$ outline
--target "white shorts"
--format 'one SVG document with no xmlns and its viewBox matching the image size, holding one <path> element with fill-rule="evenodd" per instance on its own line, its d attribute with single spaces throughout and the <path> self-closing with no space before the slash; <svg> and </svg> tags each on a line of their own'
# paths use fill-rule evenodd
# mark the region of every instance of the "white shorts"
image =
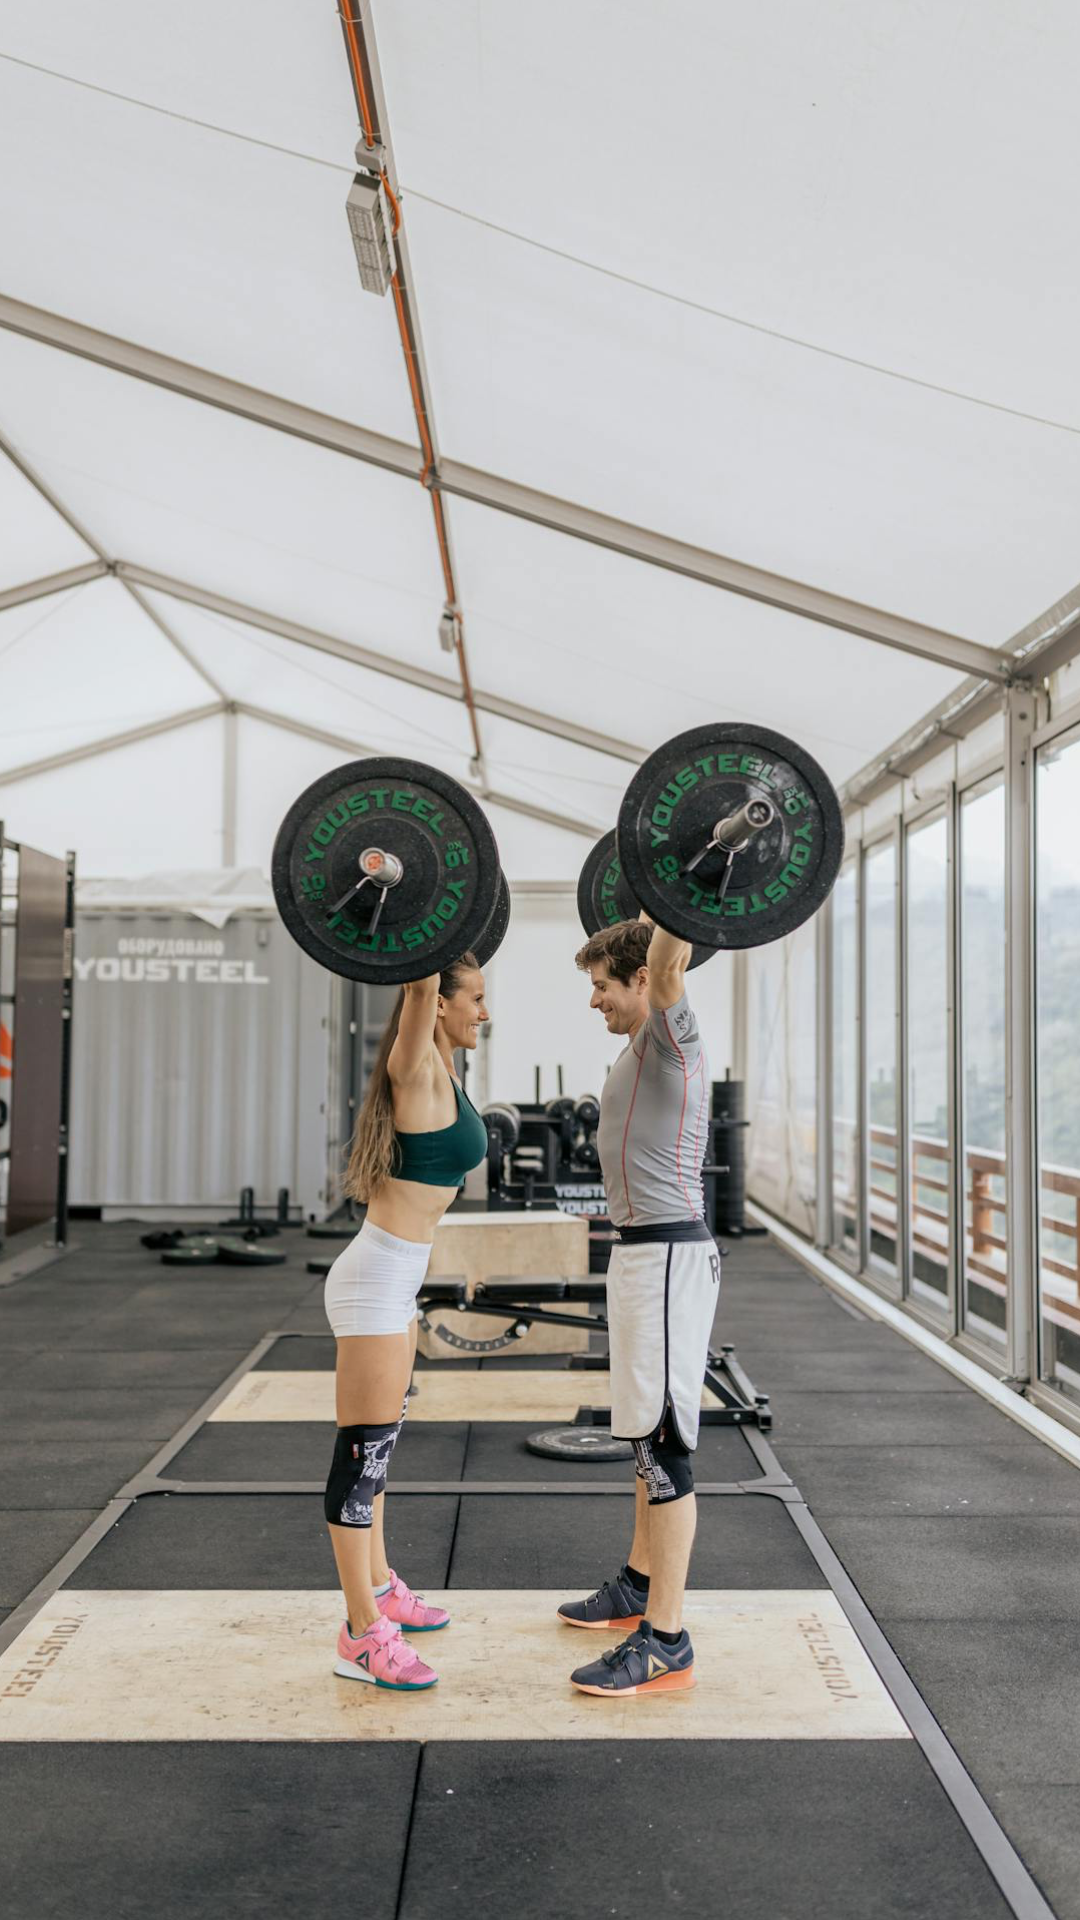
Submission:
<svg viewBox="0 0 1080 1920">
<path fill-rule="evenodd" d="M 431 1245 L 401 1239 L 365 1221 L 356 1237 L 341 1251 L 327 1275 L 324 1293 L 325 1310 L 334 1335 L 339 1338 L 360 1335 L 383 1335 L 407 1331 L 416 1314 L 416 1297 L 425 1278 L 431 1255 Z"/>
<path fill-rule="evenodd" d="M 702 1388 L 719 1293 L 720 1260 L 715 1241 L 702 1239 L 670 1242 L 620 1243 L 613 1248 L 606 1281 L 610 1360 L 611 1426 L 613 1436 L 631 1441 L 655 1434 L 669 1404 L 679 1439 L 692 1452 L 697 1446 Z"/>
</svg>

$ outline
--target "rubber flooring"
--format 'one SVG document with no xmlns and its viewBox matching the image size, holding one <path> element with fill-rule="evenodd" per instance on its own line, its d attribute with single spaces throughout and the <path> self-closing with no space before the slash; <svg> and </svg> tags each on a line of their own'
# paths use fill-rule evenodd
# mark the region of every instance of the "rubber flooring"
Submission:
<svg viewBox="0 0 1080 1920">
<path fill-rule="evenodd" d="M 1010 1910 L 914 1739 L 818 1735 L 754 1738 L 754 1700 L 769 1696 L 769 1620 L 822 1620 L 837 1603 L 782 1503 L 764 1493 L 703 1497 L 691 1586 L 765 1654 L 733 1658 L 731 1692 L 751 1713 L 723 1737 L 679 1734 L 679 1696 L 637 1709 L 666 1717 L 551 1738 L 565 1670 L 598 1652 L 594 1639 L 531 1617 L 539 1597 L 586 1590 L 615 1571 L 625 1552 L 628 1499 L 587 1489 L 632 1473 L 626 1466 L 545 1462 L 524 1447 L 530 1423 L 463 1418 L 407 1424 L 393 1470 L 401 1481 L 520 1484 L 519 1494 L 404 1494 L 386 1503 L 390 1556 L 415 1586 L 461 1596 L 484 1673 L 471 1710 L 497 1711 L 500 1662 L 543 1647 L 544 1712 L 523 1697 L 511 1738 L 456 1731 L 452 1688 L 426 1697 L 439 1718 L 417 1739 L 404 1715 L 392 1739 L 369 1737 L 380 1695 L 355 1687 L 340 1732 L 288 1739 L 289 1620 L 332 1620 L 334 1572 L 319 1498 L 269 1490 L 281 1482 L 322 1484 L 330 1435 L 318 1421 L 201 1425 L 162 1474 L 224 1487 L 219 1494 L 148 1494 L 123 1513 L 50 1604 L 94 1615 L 115 1603 L 145 1629 L 120 1663 L 134 1700 L 154 1695 L 154 1608 L 188 1622 L 169 1658 L 215 1719 L 214 1737 L 131 1739 L 122 1726 L 82 1741 L 0 1734 L 0 1794 L 5 1810 L 4 1909 L 14 1920 L 242 1914 L 441 1920 L 480 1910 L 534 1920 L 726 1912 L 737 1920 L 884 1920 L 931 1915 L 993 1920 Z M 772 1446 L 1061 1920 L 1080 1920 L 1075 1549 L 1080 1477 L 883 1326 L 846 1311 L 778 1248 L 759 1240 L 736 1247 L 726 1262 L 718 1330 L 774 1405 Z M 0 1293 L 3 1417 L 0 1457 L 0 1625 L 103 1506 L 273 1329 L 287 1334 L 256 1361 L 260 1370 L 325 1372 L 334 1362 L 303 1235 L 281 1236 L 290 1259 L 271 1273 L 213 1268 L 197 1278 L 161 1269 L 128 1226 L 81 1229 L 78 1252 Z M 273 1737 L 229 1738 L 229 1677 L 220 1622 L 246 1624 L 253 1693 L 279 1706 Z M 754 1482 L 762 1467 L 737 1429 L 703 1428 L 698 1480 Z M 50 1673 L 78 1661 L 77 1639 L 34 1645 L 33 1622 L 20 1640 L 36 1701 L 47 1703 Z M 430 1364 L 460 1373 L 534 1371 L 558 1360 L 513 1354 Z M 310 1673 L 332 1703 L 350 1686 L 323 1674 L 320 1625 Z M 285 1641 L 251 1626 L 285 1606 Z M 489 1642 L 476 1614 L 487 1594 L 500 1627 Z M 203 1606 L 219 1621 L 216 1645 L 199 1624 Z M 229 1493 L 228 1481 L 266 1483 L 267 1492 Z M 714 1695 L 718 1731 L 729 1701 Z"/>
</svg>

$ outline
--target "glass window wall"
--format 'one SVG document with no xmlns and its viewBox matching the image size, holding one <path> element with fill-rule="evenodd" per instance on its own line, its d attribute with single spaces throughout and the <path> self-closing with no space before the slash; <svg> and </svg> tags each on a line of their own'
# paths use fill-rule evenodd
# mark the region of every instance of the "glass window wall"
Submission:
<svg viewBox="0 0 1080 1920">
<path fill-rule="evenodd" d="M 832 1244 L 852 1258 L 858 1258 L 858 1170 L 859 1148 L 858 1100 L 858 935 L 856 866 L 853 861 L 843 867 L 832 892 L 831 1029 L 832 1195 L 833 1205 Z"/>
<path fill-rule="evenodd" d="M 961 1318 L 965 1329 L 997 1350 L 1004 1351 L 1007 1320 L 1008 1238 L 1007 1229 L 1006 1144 L 1005 799 L 1001 782 L 962 801 L 960 815 L 960 940 L 961 1112 L 963 1147 L 964 1254 L 961 1284 Z"/>
<path fill-rule="evenodd" d="M 897 1108 L 897 922 L 896 843 L 891 839 L 869 850 L 864 860 L 866 963 L 865 967 L 868 1164 L 867 1194 L 870 1256 L 873 1262 L 895 1273 L 897 1258 L 898 1159 Z"/>
<path fill-rule="evenodd" d="M 1078 1267 L 1080 1217 L 1080 851 L 1075 826 L 1080 814 L 1080 740 L 1058 748 L 1055 743 L 1039 755 L 1036 776 L 1036 1021 L 1039 1259 L 1040 1378 L 1073 1400 L 1080 1403 L 1080 1273 Z"/>
<path fill-rule="evenodd" d="M 911 1294 L 942 1306 L 948 1299 L 952 1230 L 952 1163 L 949 1112 L 949 856 L 947 819 L 943 816 L 913 827 L 907 833 L 907 904 L 906 979 L 908 1002 L 908 1153 L 909 1287 Z"/>
</svg>

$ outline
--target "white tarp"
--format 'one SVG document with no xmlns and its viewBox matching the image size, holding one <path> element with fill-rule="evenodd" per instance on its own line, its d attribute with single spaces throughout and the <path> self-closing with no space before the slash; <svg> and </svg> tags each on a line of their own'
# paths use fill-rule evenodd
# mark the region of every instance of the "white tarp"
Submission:
<svg viewBox="0 0 1080 1920">
<path fill-rule="evenodd" d="M 1074 339 L 1080 266 L 1069 244 L 1079 15 L 1063 0 L 928 7 L 836 0 L 748 9 L 729 1 L 559 0 L 532 12 L 494 0 L 373 0 L 374 21 L 440 455 L 993 647 L 1076 585 L 1075 530 L 1080 499 L 1080 385 Z M 303 784 L 354 751 L 406 752 L 469 780 L 473 743 L 452 660 L 437 643 L 444 588 L 427 493 L 411 479 L 0 328 L 0 435 L 75 521 L 75 527 L 0 453 L 0 813 L 12 834 L 56 851 L 75 846 L 83 873 L 124 874 L 234 862 L 265 872 L 279 816 Z M 344 212 L 359 128 L 336 11 L 280 0 L 249 12 L 193 0 L 177 23 L 126 0 L 58 1 L 6 19 L 0 49 L 0 293 L 401 442 L 421 455 L 392 303 L 361 292 Z M 960 684 L 961 672 L 748 600 L 455 497 L 446 503 L 474 685 L 600 736 L 592 747 L 480 711 L 489 788 L 597 831 L 613 823 L 630 763 L 600 749 L 606 736 L 644 749 L 709 717 L 755 721 L 801 738 L 840 783 Z M 154 588 L 142 609 L 115 578 L 3 608 L 3 593 L 103 556 L 256 612 L 247 622 Z M 578 871 L 587 837 L 492 805 L 510 878 L 565 879 Z M 272 632 L 276 620 L 444 679 L 446 696 Z M 215 705 L 218 713 L 89 758 L 18 777 L 18 770 Z M 222 711 L 231 701 L 282 717 L 293 730 Z M 229 742 L 236 747 L 236 819 L 226 826 Z"/>
</svg>

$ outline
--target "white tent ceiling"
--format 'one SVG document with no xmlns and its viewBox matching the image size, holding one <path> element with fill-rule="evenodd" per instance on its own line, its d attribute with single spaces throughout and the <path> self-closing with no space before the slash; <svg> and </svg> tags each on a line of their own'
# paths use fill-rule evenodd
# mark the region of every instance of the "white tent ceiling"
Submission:
<svg viewBox="0 0 1080 1920">
<path fill-rule="evenodd" d="M 508 872 L 549 878 L 576 873 L 588 832 L 611 824 L 634 753 L 708 717 L 754 720 L 801 738 L 839 783 L 857 772 L 1077 583 L 1080 426 L 1071 113 L 1080 19 L 1065 0 L 912 6 L 893 0 L 737 8 L 725 0 L 553 0 L 540 11 L 489 0 L 379 0 L 354 7 L 381 65 L 380 120 L 402 202 L 410 277 L 483 756 L 479 769 L 455 663 L 437 644 L 445 588 L 393 303 L 361 291 L 344 212 L 359 126 L 335 6 L 268 0 L 259 8 L 192 0 L 178 24 L 125 0 L 12 11 L 0 31 L 0 433 L 11 457 L 0 456 L 0 811 L 17 837 L 78 851 L 84 873 L 267 862 L 277 818 L 304 783 L 355 751 L 409 753 L 487 787 Z M 62 756 L 216 707 L 223 711 L 59 767 Z M 41 598 L 20 589 L 73 568 L 100 574 Z M 61 349 L 59 319 L 112 338 Z M 719 589 L 736 564 L 755 599 Z M 123 342 L 184 365 L 149 368 Z"/>
</svg>

